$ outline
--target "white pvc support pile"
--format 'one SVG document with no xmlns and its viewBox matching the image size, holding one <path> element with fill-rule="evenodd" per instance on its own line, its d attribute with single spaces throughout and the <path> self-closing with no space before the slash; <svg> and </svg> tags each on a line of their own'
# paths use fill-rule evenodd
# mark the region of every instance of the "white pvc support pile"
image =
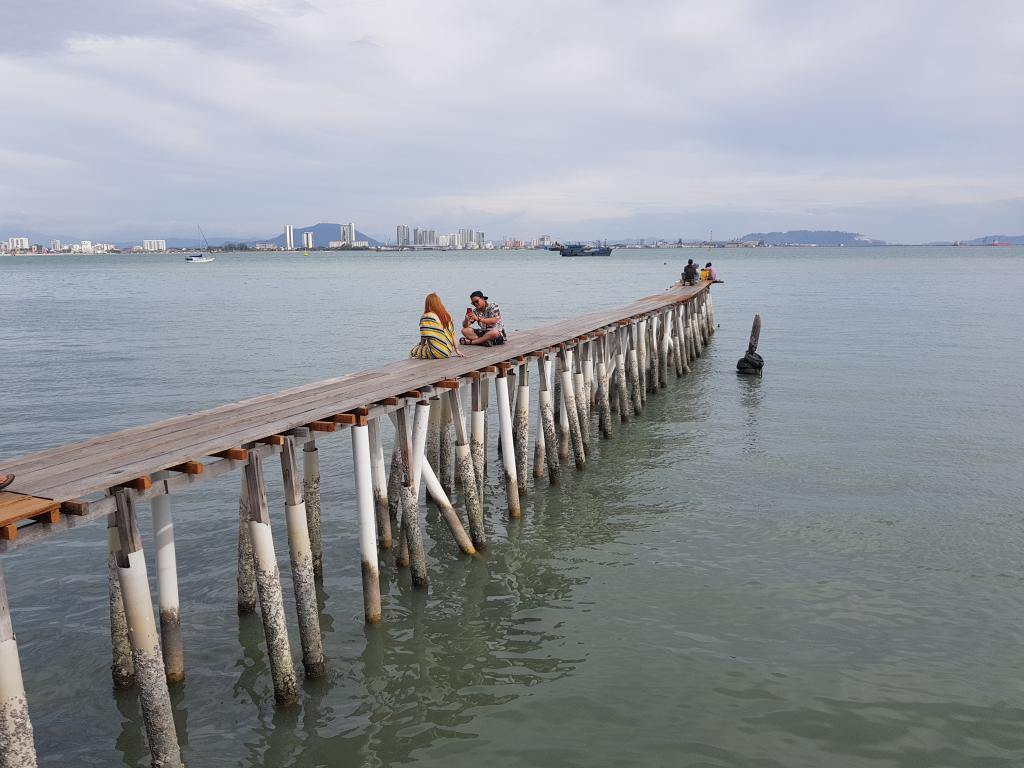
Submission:
<svg viewBox="0 0 1024 768">
<path fill-rule="evenodd" d="M 502 454 L 508 510 L 511 517 L 517 517 L 521 515 L 518 491 L 517 471 L 513 443 L 513 434 L 509 396 L 508 377 L 504 375 L 499 375 L 496 380 L 496 396 L 501 440 L 504 447 Z"/>
<path fill-rule="evenodd" d="M 184 680 L 184 661 L 180 614 L 171 495 L 165 494 L 153 497 L 151 507 L 156 549 L 158 596 L 161 636 L 161 645 L 167 683 L 178 683 Z M 154 480 L 165 480 L 168 476 L 167 471 L 154 474 Z"/>
<path fill-rule="evenodd" d="M 378 623 L 382 617 L 376 535 L 377 528 L 372 477 L 370 444 L 368 427 L 356 425 L 350 429 L 352 444 L 357 510 L 359 518 L 359 533 L 364 610 L 364 619 L 367 624 Z"/>
<path fill-rule="evenodd" d="M 138 550 L 127 555 L 128 567 L 119 567 L 118 571 L 138 687 L 146 733 L 154 765 L 176 768 L 181 765 L 181 761 L 154 615 L 144 553 Z"/>
<path fill-rule="evenodd" d="M 241 487 L 239 501 L 239 523 L 237 557 L 237 574 L 236 578 L 237 592 L 237 609 L 240 614 L 247 613 L 253 613 L 256 609 L 258 595 L 254 569 L 252 544 L 249 531 L 249 525 L 247 513 L 249 503 L 247 478 L 243 470 L 241 480 Z"/>
<path fill-rule="evenodd" d="M 319 452 L 314 441 L 310 440 L 303 446 L 303 476 L 302 489 L 314 574 L 315 578 L 323 579 L 323 565 L 321 527 L 321 514 L 320 469 Z"/>
<path fill-rule="evenodd" d="M 439 479 L 428 461 L 424 458 L 421 468 L 421 478 L 428 496 L 433 499 L 460 549 L 466 554 L 473 555 L 476 551 Z"/>
<path fill-rule="evenodd" d="M 646 343 L 648 328 L 648 319 L 642 318 L 634 325 L 632 329 L 636 339 L 637 361 L 639 373 L 640 391 L 641 403 L 645 402 L 647 398 L 648 383 L 647 378 L 648 352 Z"/>
<path fill-rule="evenodd" d="M 482 410 L 471 410 L 471 438 L 470 445 L 477 487 L 477 496 L 482 507 L 485 496 L 485 486 L 484 481 L 486 458 L 486 412 Z"/>
<path fill-rule="evenodd" d="M 515 431 L 515 454 L 517 475 L 520 496 L 525 496 L 528 492 L 528 460 L 530 389 L 527 376 L 523 374 L 520 378 L 516 403 L 516 417 L 514 421 Z"/>
<path fill-rule="evenodd" d="M 556 391 L 559 401 L 557 405 L 559 412 L 559 433 L 558 454 L 561 459 L 568 459 L 570 447 L 570 419 L 567 404 L 572 390 L 571 375 L 566 385 L 566 379 L 559 374 L 556 378 L 558 384 Z M 567 370 L 572 371 L 572 350 L 566 350 L 564 354 L 564 364 Z"/>
<path fill-rule="evenodd" d="M 16 637 L 13 631 L 3 574 L 0 569 L 0 768 L 36 768 L 37 763 L 33 731 L 27 704 Z"/>
<path fill-rule="evenodd" d="M 134 685 L 135 679 L 130 645 L 116 558 L 120 550 L 119 533 L 112 513 L 107 527 L 108 539 L 108 588 L 110 631 L 112 654 L 111 671 L 115 688 L 127 688 Z"/>
<path fill-rule="evenodd" d="M 375 418 L 369 420 L 368 424 L 370 448 L 370 462 L 371 478 L 377 525 L 377 538 L 378 546 L 382 549 L 390 549 L 392 545 L 392 533 L 388 508 L 389 502 L 388 481 L 383 448 L 383 443 L 379 421 Z"/>
<path fill-rule="evenodd" d="M 586 465 L 586 457 L 573 386 L 573 377 L 569 365 L 570 358 L 568 352 L 563 359 L 563 369 L 561 373 L 562 391 L 565 406 L 563 412 L 569 420 L 569 431 L 571 435 L 573 452 L 576 468 L 581 471 Z"/>
<path fill-rule="evenodd" d="M 254 568 L 260 600 L 265 639 L 267 644 L 271 673 L 276 700 L 280 703 L 290 703 L 298 698 L 297 682 L 290 649 L 280 578 L 270 524 L 250 519 L 249 530 L 253 548 Z"/>
</svg>

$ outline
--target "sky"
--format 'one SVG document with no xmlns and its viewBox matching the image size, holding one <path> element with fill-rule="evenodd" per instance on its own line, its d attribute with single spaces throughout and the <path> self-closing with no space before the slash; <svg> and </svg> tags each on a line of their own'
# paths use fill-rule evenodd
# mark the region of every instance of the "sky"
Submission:
<svg viewBox="0 0 1024 768">
<path fill-rule="evenodd" d="M 392 240 L 398 223 L 450 232 L 464 226 L 485 231 L 488 238 L 554 236 L 559 238 L 732 237 L 755 231 L 839 228 L 898 243 L 1024 233 L 1024 4 L 1019 0 L 806 2 L 802 0 L 419 0 L 8 0 L 0 5 L 0 237 L 27 231 L 95 240 L 191 236 L 199 223 L 210 236 L 264 237 L 279 233 L 285 223 L 353 222 L 367 234 Z"/>
</svg>

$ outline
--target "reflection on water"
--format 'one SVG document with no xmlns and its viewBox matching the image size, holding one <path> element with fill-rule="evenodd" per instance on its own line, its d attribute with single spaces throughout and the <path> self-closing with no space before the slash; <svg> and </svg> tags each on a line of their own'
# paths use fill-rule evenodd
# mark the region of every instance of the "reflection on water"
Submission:
<svg viewBox="0 0 1024 768">
<path fill-rule="evenodd" d="M 763 394 L 763 376 L 737 375 L 737 379 L 740 395 L 740 403 L 744 416 L 745 437 L 743 448 L 743 453 L 756 455 L 763 453 L 760 444 L 760 431 L 759 416 Z"/>
</svg>

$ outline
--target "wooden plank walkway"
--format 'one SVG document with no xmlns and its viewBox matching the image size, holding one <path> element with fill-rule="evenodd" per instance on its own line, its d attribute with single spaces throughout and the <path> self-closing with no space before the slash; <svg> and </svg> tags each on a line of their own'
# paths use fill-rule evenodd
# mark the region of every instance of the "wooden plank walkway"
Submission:
<svg viewBox="0 0 1024 768">
<path fill-rule="evenodd" d="M 149 477 L 160 470 L 172 470 L 194 474 L 202 472 L 201 459 L 342 414 L 433 385 L 442 380 L 463 377 L 475 371 L 565 343 L 619 321 L 633 318 L 689 299 L 710 288 L 706 283 L 691 287 L 674 287 L 660 294 L 649 296 L 622 306 L 571 317 L 546 326 L 510 334 L 507 344 L 497 347 L 461 347 L 467 357 L 444 360 L 404 360 L 389 365 L 318 382 L 54 448 L 20 458 L 3 461 L 0 470 L 17 475 L 9 492 L 39 499 L 38 503 L 71 501 L 133 480 L 137 489 L 148 487 Z"/>
</svg>

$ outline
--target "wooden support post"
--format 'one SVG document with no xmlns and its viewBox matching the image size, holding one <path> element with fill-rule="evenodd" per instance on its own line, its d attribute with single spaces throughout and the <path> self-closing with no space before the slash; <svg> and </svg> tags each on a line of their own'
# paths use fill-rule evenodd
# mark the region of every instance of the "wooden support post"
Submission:
<svg viewBox="0 0 1024 768">
<path fill-rule="evenodd" d="M 302 452 L 303 462 L 302 497 L 304 504 L 311 552 L 314 578 L 323 580 L 323 562 L 321 528 L 321 505 L 319 452 L 315 440 L 310 440 L 304 443 Z"/>
<path fill-rule="evenodd" d="M 297 681 L 291 654 L 279 571 L 275 554 L 263 478 L 262 463 L 258 453 L 251 449 L 245 471 L 247 485 L 246 502 L 246 518 L 252 543 L 254 570 L 276 702 L 284 704 L 296 701 L 298 697 Z"/>
<path fill-rule="evenodd" d="M 508 398 L 509 408 L 514 420 L 515 408 L 515 398 L 517 393 L 516 382 L 516 374 L 514 369 L 510 369 L 509 364 L 505 363 L 498 366 L 499 372 L 506 377 L 506 388 L 508 392 Z M 497 445 L 497 449 L 499 458 L 503 456 L 505 449 L 502 438 L 500 423 Z M 511 450 L 511 452 L 514 458 L 514 445 Z M 514 427 L 513 429 L 513 441 L 514 439 Z"/>
<path fill-rule="evenodd" d="M 472 400 L 471 419 L 471 452 L 477 484 L 477 497 L 482 509 L 484 497 L 484 481 L 486 462 L 486 417 L 483 398 L 484 380 L 480 379 L 473 379 L 471 387 Z"/>
<path fill-rule="evenodd" d="M 120 544 L 120 549 L 116 557 L 135 674 L 139 689 L 139 696 L 147 738 L 154 766 L 177 768 L 181 767 L 181 759 L 153 609 L 145 559 L 138 527 L 132 491 L 122 487 L 115 492 L 116 508 L 115 513 Z"/>
<path fill-rule="evenodd" d="M 502 454 L 508 510 L 511 517 L 519 517 L 521 513 L 518 491 L 517 469 L 513 444 L 513 435 L 510 406 L 507 370 L 501 369 L 496 379 L 496 396 L 500 431 L 502 442 L 505 447 Z"/>
<path fill-rule="evenodd" d="M 374 495 L 370 432 L 370 426 L 357 425 L 350 428 L 351 434 L 357 508 L 360 529 L 359 533 L 364 611 L 364 620 L 368 625 L 381 621 L 382 615 L 379 570 L 377 551 L 377 535 L 380 507 L 374 502 Z"/>
<path fill-rule="evenodd" d="M 408 549 L 403 537 L 404 529 L 400 526 L 401 514 L 401 488 L 404 481 L 404 466 L 399 438 L 396 432 L 390 465 L 387 491 L 389 520 L 392 532 L 392 539 L 393 545 L 397 542 L 396 563 L 397 567 L 408 567 Z"/>
<path fill-rule="evenodd" d="M 659 388 L 659 368 L 660 350 L 657 342 L 658 320 L 657 315 L 651 315 L 647 327 L 647 340 L 649 355 L 649 360 L 648 373 L 649 371 L 647 392 L 652 393 L 657 392 Z"/>
<path fill-rule="evenodd" d="M 441 404 L 440 399 L 435 396 L 429 399 L 429 415 L 425 448 L 425 455 L 426 461 L 434 467 L 439 466 L 438 455 L 439 457 L 440 438 Z"/>
<path fill-rule="evenodd" d="M 597 341 L 598 355 L 596 375 L 597 379 L 597 403 L 599 418 L 599 429 L 605 438 L 613 437 L 609 389 L 609 379 L 604 348 L 607 343 L 607 337 L 601 336 Z"/>
<path fill-rule="evenodd" d="M 558 452 L 560 459 L 568 460 L 570 450 L 570 417 L 567 409 L 568 395 L 566 391 L 566 381 L 562 376 L 562 367 L 566 367 L 570 372 L 569 383 L 569 392 L 572 392 L 572 378 L 571 374 L 573 354 L 571 350 L 565 350 L 564 357 L 560 352 L 559 359 L 559 367 L 556 372 L 555 378 L 556 384 L 556 402 L 558 403 L 559 435 Z"/>
<path fill-rule="evenodd" d="M 258 597 L 253 560 L 253 549 L 249 531 L 248 510 L 248 485 L 246 476 L 243 470 L 241 481 L 241 487 L 239 501 L 239 523 L 237 557 L 237 573 L 236 577 L 237 593 L 237 609 L 240 614 L 255 612 Z"/>
<path fill-rule="evenodd" d="M 383 442 L 378 418 L 373 418 L 368 421 L 368 437 L 370 445 L 370 463 L 371 479 L 376 519 L 377 544 L 382 549 L 386 550 L 392 547 L 392 535 L 391 522 L 389 514 L 389 503 L 388 482 L 383 450 Z"/>
<path fill-rule="evenodd" d="M 563 350 L 558 353 L 561 366 L 562 389 L 564 401 L 564 411 L 569 421 L 569 431 L 571 435 L 573 452 L 577 470 L 581 470 L 585 467 L 586 461 L 585 450 L 576 405 L 572 377 L 570 352 Z"/>
<path fill-rule="evenodd" d="M 513 423 L 513 437 L 515 444 L 515 457 L 519 494 L 521 498 L 527 497 L 528 489 L 529 416 L 529 410 L 530 392 L 527 366 L 523 364 L 519 366 L 518 385 L 518 394 L 516 400 L 516 414 Z"/>
<path fill-rule="evenodd" d="M 706 299 L 709 328 L 710 333 L 713 335 L 716 329 L 714 321 L 713 310 L 713 298 L 709 289 L 706 293 Z"/>
<path fill-rule="evenodd" d="M 117 563 L 117 556 L 120 551 L 120 539 L 115 515 L 111 513 L 108 517 L 108 555 L 107 559 L 110 630 L 112 653 L 111 671 L 114 688 L 128 688 L 135 684 L 135 678 L 124 608 Z"/>
<path fill-rule="evenodd" d="M 427 587 L 428 581 L 422 520 L 418 500 L 419 480 L 428 428 L 430 405 L 425 401 L 420 401 L 415 407 L 413 427 L 410 434 L 404 409 L 397 412 L 399 442 L 402 447 L 404 458 L 404 467 L 406 478 L 402 488 L 402 527 L 405 532 L 409 550 L 409 563 L 414 587 L 420 588 Z"/>
<path fill-rule="evenodd" d="M 661 388 L 667 387 L 667 380 L 670 345 L 670 329 L 667 321 L 668 315 L 666 311 L 660 311 L 658 317 L 659 368 L 659 384 Z"/>
<path fill-rule="evenodd" d="M 641 403 L 646 402 L 648 389 L 648 375 L 647 370 L 648 358 L 647 337 L 649 321 L 646 317 L 641 319 L 631 327 L 634 341 L 633 345 L 637 352 L 637 364 L 640 398 Z"/>
<path fill-rule="evenodd" d="M 543 478 L 546 470 L 546 452 L 545 439 L 539 392 L 543 387 L 539 385 L 537 401 L 537 434 L 534 447 L 533 468 L 533 476 L 537 479 Z M 543 381 L 544 385 L 548 384 L 545 372 L 545 361 L 542 353 L 534 353 L 530 356 L 537 358 L 538 366 L 538 380 Z"/>
<path fill-rule="evenodd" d="M 0 566 L 0 768 L 36 768 L 37 761 L 32 724 L 30 720 L 23 680 L 17 643 L 13 628 L 3 572 Z"/>
<path fill-rule="evenodd" d="M 705 338 L 707 343 L 710 343 L 710 338 L 713 333 L 713 329 L 709 309 L 709 303 L 710 295 L 708 291 L 705 291 L 701 296 L 701 304 L 706 331 Z"/>
<path fill-rule="evenodd" d="M 691 326 L 695 352 L 695 357 L 700 357 L 703 352 L 703 339 L 699 323 L 697 300 L 692 300 L 689 305 Z"/>
<path fill-rule="evenodd" d="M 425 487 L 427 494 L 434 502 L 447 525 L 456 543 L 464 554 L 474 555 L 476 551 L 470 537 L 467 533 L 450 500 L 433 469 L 424 457 L 421 469 L 421 480 Z"/>
<path fill-rule="evenodd" d="M 450 499 L 454 490 L 454 451 L 452 435 L 452 416 L 450 404 L 448 398 L 442 397 L 440 401 L 439 443 L 438 462 L 437 470 L 438 478 L 446 496 Z"/>
<path fill-rule="evenodd" d="M 458 388 L 449 389 L 448 395 L 455 431 L 455 450 L 456 468 L 460 479 L 461 493 L 465 505 L 467 519 L 469 523 L 471 542 L 477 551 L 486 547 L 486 540 L 482 504 L 477 492 L 478 486 L 470 443 L 470 436 L 467 430 L 462 402 Z"/>
<path fill-rule="evenodd" d="M 674 331 L 674 340 L 677 363 L 677 377 L 689 373 L 688 359 L 685 342 L 685 338 L 681 321 L 681 306 L 675 305 L 672 311 L 672 320 Z"/>
<path fill-rule="evenodd" d="M 574 371 L 572 377 L 573 391 L 582 440 L 585 450 L 589 448 L 590 438 L 589 422 L 585 379 L 582 364 L 581 351 L 579 347 L 573 357 Z"/>
<path fill-rule="evenodd" d="M 642 414 L 645 394 L 642 390 L 637 343 L 633 337 L 640 334 L 636 325 L 626 328 L 626 336 L 629 343 L 626 360 L 626 372 L 629 377 L 629 392 L 634 414 L 638 416 Z"/>
<path fill-rule="evenodd" d="M 596 340 L 586 340 L 581 344 L 583 370 L 586 395 L 585 400 L 588 420 L 592 415 L 593 409 L 595 403 L 596 387 L 594 379 L 595 371 L 595 366 L 592 357 L 592 352 L 596 344 Z"/>
<path fill-rule="evenodd" d="M 484 479 L 489 475 L 489 470 L 486 458 L 487 447 L 489 443 L 488 437 L 489 433 L 489 403 L 490 377 L 486 374 L 481 378 L 480 387 L 480 406 L 483 413 L 483 426 L 481 443 L 484 451 L 483 455 L 482 472 L 478 474 L 478 481 L 481 486 L 481 491 L 480 498 L 484 499 L 483 485 L 484 487 Z"/>
<path fill-rule="evenodd" d="M 151 507 L 156 549 L 159 617 L 160 621 L 161 647 L 167 684 L 175 684 L 184 681 L 184 659 L 181 629 L 173 519 L 170 494 L 163 494 L 152 498 Z M 154 480 L 159 481 L 167 479 L 169 473 L 161 472 L 154 475 Z"/>
<path fill-rule="evenodd" d="M 543 435 L 544 452 L 547 465 L 549 481 L 550 485 L 557 485 L 560 480 L 560 461 L 557 448 L 558 445 L 555 430 L 550 377 L 550 364 L 546 353 L 538 359 L 538 375 L 540 382 L 538 397 L 540 418 L 540 431 Z"/>
<path fill-rule="evenodd" d="M 616 368 L 615 373 L 619 416 L 621 422 L 628 422 L 632 409 L 627 382 L 626 353 L 628 328 L 620 327 L 617 332 Z"/>
<path fill-rule="evenodd" d="M 324 675 L 325 666 L 316 593 L 313 554 L 306 507 L 300 487 L 295 442 L 293 436 L 288 436 L 280 454 L 285 502 L 285 514 L 288 537 L 291 572 L 296 605 L 305 674 L 307 678 L 315 678 Z"/>
</svg>

